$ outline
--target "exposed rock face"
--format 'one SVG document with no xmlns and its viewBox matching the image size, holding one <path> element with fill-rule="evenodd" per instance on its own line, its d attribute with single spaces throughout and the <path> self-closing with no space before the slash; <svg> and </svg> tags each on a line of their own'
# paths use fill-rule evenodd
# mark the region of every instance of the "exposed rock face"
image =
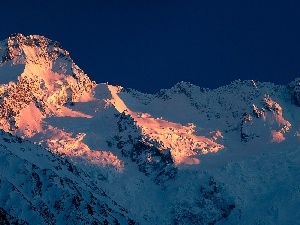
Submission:
<svg viewBox="0 0 300 225">
<path fill-rule="evenodd" d="M 219 221 L 226 220 L 234 209 L 235 205 L 231 199 L 231 201 L 227 199 L 223 198 L 224 193 L 223 193 L 222 187 L 217 185 L 217 184 L 211 176 L 208 183 L 208 184 L 200 187 L 199 193 L 199 197 L 194 199 L 193 205 L 187 202 L 183 202 L 175 206 L 173 211 L 174 215 L 174 224 L 178 225 L 189 224 L 200 224 L 198 225 L 214 224 Z"/>
<path fill-rule="evenodd" d="M 4 225 L 17 224 L 23 225 L 27 225 L 29 224 L 25 221 L 10 215 L 10 214 L 7 213 L 4 209 L 0 207 L 0 223 Z"/>
<path fill-rule="evenodd" d="M 296 79 L 288 85 L 288 87 L 290 91 L 292 101 L 296 106 L 300 107 L 300 78 L 298 78 Z"/>
<path fill-rule="evenodd" d="M 71 104 L 75 101 L 82 98 L 90 92 L 95 85 L 88 77 L 71 59 L 68 52 L 62 49 L 59 43 L 50 40 L 42 36 L 35 35 L 26 37 L 21 34 L 14 34 L 3 42 L 5 47 L 0 50 L 0 55 L 2 55 L 2 62 L 0 65 L 0 70 L 2 76 L 12 76 L 15 78 L 11 83 L 0 85 L 0 110 L 1 120 L 3 128 L 13 130 L 18 129 L 17 118 L 21 110 L 25 108 L 32 102 L 38 108 L 43 115 L 51 113 L 51 105 L 53 104 L 57 106 L 67 104 Z M 15 67 L 20 65 L 24 67 L 24 71 L 13 71 L 17 74 L 10 74 L 11 72 L 7 67 Z"/>
</svg>

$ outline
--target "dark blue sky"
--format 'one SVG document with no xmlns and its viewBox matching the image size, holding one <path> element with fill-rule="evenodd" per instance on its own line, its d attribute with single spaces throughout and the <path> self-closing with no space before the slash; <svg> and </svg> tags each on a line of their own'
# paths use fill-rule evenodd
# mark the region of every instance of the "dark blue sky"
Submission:
<svg viewBox="0 0 300 225">
<path fill-rule="evenodd" d="M 300 0 L 287 0 L 283 1 L 273 0 L 232 1 L 228 0 L 206 1 L 197 0 L 167 1 L 125 0 L 63 1 L 21 1 L 15 0 L 1 3 L 1 26 L 0 39 L 5 39 L 12 33 L 39 34 L 60 42 L 65 49 L 69 51 L 73 60 L 94 80 L 98 83 L 107 82 L 137 89 L 143 92 L 153 93 L 162 88 L 169 88 L 179 81 L 188 81 L 199 86 L 213 88 L 225 85 L 236 79 L 253 79 L 261 81 L 269 81 L 278 84 L 285 84 L 300 76 Z"/>
</svg>

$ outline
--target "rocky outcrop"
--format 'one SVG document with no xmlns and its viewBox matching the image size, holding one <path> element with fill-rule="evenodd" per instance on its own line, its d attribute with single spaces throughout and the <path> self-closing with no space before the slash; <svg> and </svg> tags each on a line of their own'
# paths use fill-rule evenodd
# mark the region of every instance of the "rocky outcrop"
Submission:
<svg viewBox="0 0 300 225">
<path fill-rule="evenodd" d="M 231 198 L 226 199 L 225 197 L 226 195 L 222 189 L 222 185 L 216 182 L 213 177 L 210 177 L 208 183 L 200 186 L 199 196 L 196 200 L 195 198 L 193 203 L 186 202 L 182 202 L 174 207 L 173 213 L 174 217 L 174 225 L 195 224 L 204 225 L 211 224 L 211 225 L 215 224 L 219 221 L 225 221 L 229 216 L 234 209 L 235 208 L 235 204 Z"/>
<path fill-rule="evenodd" d="M 155 184 L 163 185 L 167 181 L 174 179 L 177 173 L 177 169 L 172 158 L 171 153 L 169 149 L 164 149 L 163 145 L 157 141 L 153 140 L 146 136 L 142 134 L 141 129 L 131 117 L 123 112 L 123 113 L 114 115 L 119 119 L 117 120 L 119 134 L 115 135 L 113 139 L 107 141 L 109 147 L 114 147 L 111 145 L 115 145 L 121 152 L 121 156 L 131 160 L 132 162 L 137 164 L 140 172 L 151 178 Z"/>
<path fill-rule="evenodd" d="M 300 78 L 295 79 L 294 81 L 287 85 L 288 88 L 290 92 L 292 102 L 297 106 L 300 107 Z"/>
</svg>

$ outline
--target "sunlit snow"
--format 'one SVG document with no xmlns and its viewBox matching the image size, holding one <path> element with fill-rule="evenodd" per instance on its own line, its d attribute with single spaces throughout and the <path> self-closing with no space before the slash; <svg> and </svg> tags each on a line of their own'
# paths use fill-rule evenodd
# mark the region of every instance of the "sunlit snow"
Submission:
<svg viewBox="0 0 300 225">
<path fill-rule="evenodd" d="M 22 174 L 39 174 L 41 184 L 40 197 L 53 212 L 54 221 L 65 222 L 57 207 L 59 201 L 69 204 L 82 214 L 81 218 L 96 218 L 103 222 L 106 214 L 111 224 L 116 217 L 120 221 L 128 221 L 127 216 L 142 224 L 299 224 L 300 184 L 298 180 L 300 157 L 299 153 L 300 127 L 299 107 L 300 101 L 299 78 L 285 86 L 253 81 L 234 81 L 229 85 L 212 90 L 203 88 L 182 81 L 171 88 L 152 95 L 106 83 L 96 84 L 73 62 L 68 53 L 56 43 L 44 37 L 35 35 L 26 37 L 18 33 L 0 43 L 2 60 L 0 64 L 0 126 L 1 130 L 0 147 L 1 164 L 0 181 L 0 208 L 23 220 L 42 224 L 48 220 L 40 216 L 36 217 L 33 211 L 26 212 L 29 202 L 22 200 L 24 210 L 12 207 L 24 198 L 37 205 L 38 197 L 29 195 L 37 190 L 27 185 Z M 76 200 L 55 195 L 55 190 L 59 193 L 77 193 L 89 206 L 80 208 Z M 63 179 L 78 183 L 78 190 L 70 186 L 71 192 L 63 184 Z M 87 197 L 84 184 L 86 188 L 104 192 L 93 197 Z M 38 183 L 37 175 L 26 175 L 34 184 Z M 53 183 L 42 176 L 51 172 Z M 94 217 L 92 207 L 104 214 Z M 103 201 L 107 205 L 98 210 Z M 70 161 L 70 165 L 63 164 L 64 160 Z M 14 191 L 12 187 L 18 187 L 20 192 Z M 19 139 L 8 134 L 17 135 Z M 54 183 L 56 189 L 51 189 Z"/>
</svg>

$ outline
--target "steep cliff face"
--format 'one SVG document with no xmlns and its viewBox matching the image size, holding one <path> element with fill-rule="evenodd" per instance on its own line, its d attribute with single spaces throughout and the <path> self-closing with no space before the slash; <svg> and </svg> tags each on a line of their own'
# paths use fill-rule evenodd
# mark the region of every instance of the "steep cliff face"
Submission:
<svg viewBox="0 0 300 225">
<path fill-rule="evenodd" d="M 300 202 L 299 183 L 295 178 L 299 169 L 299 143 L 300 131 L 298 79 L 285 86 L 251 80 L 247 81 L 237 80 L 226 86 L 211 90 L 182 81 L 173 87 L 152 95 L 106 83 L 96 84 L 73 62 L 68 53 L 59 43 L 37 35 L 25 37 L 21 34 L 15 34 L 0 43 L 0 129 L 1 176 L 0 189 L 0 223 L 37 224 L 119 224 L 290 224 L 300 220 L 295 210 Z"/>
<path fill-rule="evenodd" d="M 2 61 L 0 65 L 0 71 L 1 75 L 0 82 L 0 111 L 2 128 L 13 131 L 19 128 L 19 117 L 22 110 L 28 107 L 36 109 L 40 112 L 43 118 L 46 114 L 55 114 L 55 107 L 66 104 L 71 104 L 76 101 L 88 98 L 91 90 L 95 85 L 88 77 L 71 59 L 68 52 L 62 49 L 59 43 L 50 40 L 42 36 L 35 35 L 26 37 L 21 34 L 14 34 L 2 43 L 2 47 L 0 51 L 0 55 L 2 55 Z M 19 68 L 15 71 L 10 69 L 15 67 Z M 5 83 L 9 78 L 13 78 L 9 82 Z"/>
</svg>

